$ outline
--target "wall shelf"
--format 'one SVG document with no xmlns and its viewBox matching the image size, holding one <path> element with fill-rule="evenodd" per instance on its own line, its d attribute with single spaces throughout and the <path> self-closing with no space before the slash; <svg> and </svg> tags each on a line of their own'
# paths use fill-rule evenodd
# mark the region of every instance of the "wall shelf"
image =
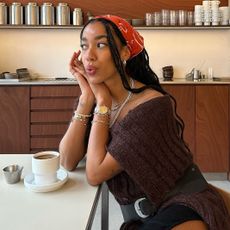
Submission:
<svg viewBox="0 0 230 230">
<path fill-rule="evenodd" d="M 228 30 L 230 29 L 230 25 L 226 25 L 228 26 L 139 26 L 135 27 L 136 29 L 141 30 L 226 30 L 224 29 Z M 36 26 L 24 25 L 0 25 L 0 29 L 82 29 L 82 26 L 76 26 L 72 25 L 64 26 L 55 25 L 51 26 L 41 25 Z"/>
<path fill-rule="evenodd" d="M 145 29 L 152 30 L 217 30 L 230 29 L 230 25 L 226 26 L 151 26 L 153 27 L 146 26 L 140 27 L 142 26 L 138 27 L 135 27 L 136 29 L 141 30 L 147 30 Z"/>
</svg>

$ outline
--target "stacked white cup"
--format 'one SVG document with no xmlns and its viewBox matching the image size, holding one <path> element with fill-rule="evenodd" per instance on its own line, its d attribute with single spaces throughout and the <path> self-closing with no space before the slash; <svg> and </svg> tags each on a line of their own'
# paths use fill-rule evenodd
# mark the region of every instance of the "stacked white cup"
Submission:
<svg viewBox="0 0 230 230">
<path fill-rule="evenodd" d="M 220 24 L 223 25 L 227 25 L 229 24 L 230 16 L 230 7 L 226 6 L 222 6 L 224 7 L 219 7 L 220 15 Z"/>
<path fill-rule="evenodd" d="M 204 10 L 204 25 L 206 26 L 211 25 L 212 14 L 211 1 L 207 0 L 203 1 L 202 3 Z"/>
<path fill-rule="evenodd" d="M 204 19 L 204 9 L 203 5 L 195 5 L 194 10 L 194 18 L 195 26 L 202 26 Z"/>
<path fill-rule="evenodd" d="M 220 1 L 216 1 L 214 0 L 212 1 L 211 2 L 211 7 L 212 15 L 211 22 L 212 20 L 212 25 L 219 25 L 220 19 L 220 14 L 219 7 Z"/>
</svg>

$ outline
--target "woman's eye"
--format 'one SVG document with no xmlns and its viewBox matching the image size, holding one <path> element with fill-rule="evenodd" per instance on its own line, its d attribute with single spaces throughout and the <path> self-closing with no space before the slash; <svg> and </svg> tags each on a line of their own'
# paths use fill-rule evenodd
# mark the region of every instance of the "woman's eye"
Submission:
<svg viewBox="0 0 230 230">
<path fill-rule="evenodd" d="M 105 43 L 99 43 L 96 45 L 100 48 L 102 48 L 106 46 L 108 45 Z"/>
<path fill-rule="evenodd" d="M 85 44 L 81 44 L 80 46 L 82 50 L 85 50 L 87 47 L 87 45 Z"/>
</svg>

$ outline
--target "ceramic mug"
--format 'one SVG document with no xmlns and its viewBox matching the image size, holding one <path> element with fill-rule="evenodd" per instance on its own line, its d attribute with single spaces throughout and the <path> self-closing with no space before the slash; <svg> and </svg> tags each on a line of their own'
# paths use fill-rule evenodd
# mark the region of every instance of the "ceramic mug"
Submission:
<svg viewBox="0 0 230 230">
<path fill-rule="evenodd" d="M 46 185 L 51 184 L 57 181 L 57 172 L 60 167 L 60 156 L 59 152 L 53 151 L 43 151 L 41 152 L 35 153 L 32 157 L 32 172 L 34 175 L 34 181 L 36 185 Z"/>
</svg>

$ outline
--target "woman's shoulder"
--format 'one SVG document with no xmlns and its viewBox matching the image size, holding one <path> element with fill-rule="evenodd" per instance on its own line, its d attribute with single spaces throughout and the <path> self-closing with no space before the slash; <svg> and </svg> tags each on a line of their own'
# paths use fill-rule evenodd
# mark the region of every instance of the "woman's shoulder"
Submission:
<svg viewBox="0 0 230 230">
<path fill-rule="evenodd" d="M 127 121 L 127 118 L 131 118 L 134 116 L 135 118 L 140 117 L 147 119 L 151 114 L 155 116 L 166 110 L 171 110 L 172 106 L 170 97 L 169 95 L 165 95 L 153 89 L 147 89 L 140 93 L 133 93 L 131 98 L 121 112 L 120 116 L 118 117 L 118 121 L 122 121 L 125 117 Z"/>
<path fill-rule="evenodd" d="M 135 120 L 136 123 L 143 121 L 146 122 L 146 120 L 150 120 L 148 121 L 151 122 L 156 119 L 158 120 L 160 117 L 167 116 L 172 116 L 172 106 L 170 96 L 156 93 L 151 95 L 150 94 L 146 97 L 134 99 L 127 109 L 127 111 L 122 111 L 124 112 L 121 116 L 119 120 L 125 122 L 125 123 L 130 121 L 131 120 Z"/>
<path fill-rule="evenodd" d="M 142 95 L 137 95 L 133 100 L 131 103 L 130 110 L 131 111 L 134 109 L 146 109 L 146 107 L 150 109 L 153 107 L 157 107 L 155 108 L 158 109 L 165 108 L 165 105 L 171 104 L 171 100 L 169 95 L 164 95 L 161 93 L 155 90 L 148 90 Z"/>
</svg>

